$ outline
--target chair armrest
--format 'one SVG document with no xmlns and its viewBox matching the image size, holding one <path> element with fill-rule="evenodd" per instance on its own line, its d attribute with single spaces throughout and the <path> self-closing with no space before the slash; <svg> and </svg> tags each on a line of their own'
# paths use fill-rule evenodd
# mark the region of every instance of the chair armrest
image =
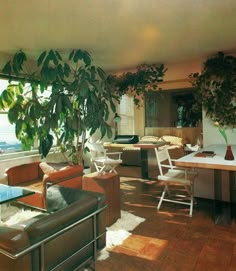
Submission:
<svg viewBox="0 0 236 271">
<path fill-rule="evenodd" d="M 63 181 L 64 181 L 69 178 L 80 176 L 84 175 L 83 174 L 83 166 L 79 165 L 75 165 L 77 166 L 68 166 L 67 168 L 60 170 L 49 173 L 45 175 L 44 180 L 45 182 L 49 181 L 50 182 L 57 183 Z"/>
<path fill-rule="evenodd" d="M 43 192 L 42 190 L 43 195 L 46 195 L 47 186 L 49 185 L 49 186 L 53 184 L 57 184 L 74 178 L 79 177 L 83 175 L 83 166 L 79 165 L 74 165 L 76 166 L 68 166 L 67 168 L 49 173 L 44 175 L 43 182 Z"/>
</svg>

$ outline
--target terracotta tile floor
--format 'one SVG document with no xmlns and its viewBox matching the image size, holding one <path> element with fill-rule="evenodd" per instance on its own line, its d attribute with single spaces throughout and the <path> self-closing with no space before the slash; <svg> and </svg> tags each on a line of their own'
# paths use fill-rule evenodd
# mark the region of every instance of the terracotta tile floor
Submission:
<svg viewBox="0 0 236 271">
<path fill-rule="evenodd" d="M 146 218 L 146 221 L 142 223 L 133 231 L 131 236 L 125 240 L 123 244 L 115 247 L 110 250 L 110 256 L 107 260 L 97 262 L 97 271 L 134 271 L 138 270 L 163 271 L 223 271 L 231 271 L 236 270 L 236 227 L 234 223 L 229 227 L 225 227 L 214 224 L 213 217 L 213 206 L 211 201 L 201 199 L 197 199 L 197 204 L 195 205 L 192 219 L 188 215 L 188 209 L 180 205 L 169 203 L 163 203 L 161 210 L 158 214 L 156 208 L 160 194 L 161 188 L 158 183 L 153 181 L 145 182 L 139 179 L 131 178 L 121 178 L 121 209 L 131 212 L 136 215 Z"/>
</svg>

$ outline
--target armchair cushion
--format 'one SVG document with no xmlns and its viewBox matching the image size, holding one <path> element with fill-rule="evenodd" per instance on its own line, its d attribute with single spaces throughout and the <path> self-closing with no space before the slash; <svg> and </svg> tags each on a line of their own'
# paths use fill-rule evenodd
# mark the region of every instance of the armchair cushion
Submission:
<svg viewBox="0 0 236 271">
<path fill-rule="evenodd" d="M 45 162 L 41 162 L 39 165 L 42 170 L 44 173 L 45 174 L 46 174 L 56 171 L 55 168 L 49 165 Z"/>
</svg>

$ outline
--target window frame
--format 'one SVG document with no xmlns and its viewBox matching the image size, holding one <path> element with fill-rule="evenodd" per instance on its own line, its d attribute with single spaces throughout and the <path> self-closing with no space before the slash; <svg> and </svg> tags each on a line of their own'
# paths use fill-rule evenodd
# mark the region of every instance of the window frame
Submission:
<svg viewBox="0 0 236 271">
<path fill-rule="evenodd" d="M 27 151 L 22 149 L 6 150 L 8 151 L 3 150 L 2 153 L 0 148 L 0 160 L 11 159 L 17 157 L 23 157 L 32 155 L 39 154 L 38 149 L 38 142 L 36 141 L 33 148 L 32 149 Z M 6 86 L 9 84 L 9 79 L 10 80 L 17 82 L 18 82 L 22 79 L 21 77 L 13 76 L 8 76 L 0 73 L 0 81 L 4 80 L 7 81 L 8 81 L 8 84 Z M 0 110 L 0 115 L 7 115 L 9 111 L 5 110 Z M 16 138 L 15 133 L 14 134 L 15 138 L 18 143 L 21 144 L 21 141 Z M 0 95 L 5 88 L 3 86 L 3 89 L 0 89 Z M 14 125 L 12 124 L 9 122 L 10 125 Z M 1 83 L 0 85 L 1 87 Z M 15 127 L 14 128 L 15 130 Z M 6 142 L 7 144 L 7 141 Z"/>
<path fill-rule="evenodd" d="M 132 134 L 133 136 L 135 129 L 134 109 L 134 100 L 133 96 L 126 94 L 124 95 L 123 95 L 117 107 L 117 112 L 121 118 L 121 120 L 122 121 L 118 122 L 118 134 L 123 135 Z"/>
</svg>

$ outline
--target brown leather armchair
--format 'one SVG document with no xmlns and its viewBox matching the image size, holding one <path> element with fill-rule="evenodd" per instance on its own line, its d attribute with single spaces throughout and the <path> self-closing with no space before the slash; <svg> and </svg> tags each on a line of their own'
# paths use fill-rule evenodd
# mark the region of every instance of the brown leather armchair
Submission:
<svg viewBox="0 0 236 271">
<path fill-rule="evenodd" d="M 48 187 L 57 184 L 68 187 L 75 188 L 82 188 L 82 184 L 83 166 L 79 165 L 70 166 L 45 174 L 40 167 L 40 162 L 33 162 L 31 163 L 23 164 L 11 167 L 6 170 L 8 185 L 15 186 L 22 186 L 28 189 L 35 191 L 35 194 L 19 199 L 18 202 L 22 203 L 29 206 L 40 209 L 46 209 L 46 203 L 45 201 Z"/>
</svg>

